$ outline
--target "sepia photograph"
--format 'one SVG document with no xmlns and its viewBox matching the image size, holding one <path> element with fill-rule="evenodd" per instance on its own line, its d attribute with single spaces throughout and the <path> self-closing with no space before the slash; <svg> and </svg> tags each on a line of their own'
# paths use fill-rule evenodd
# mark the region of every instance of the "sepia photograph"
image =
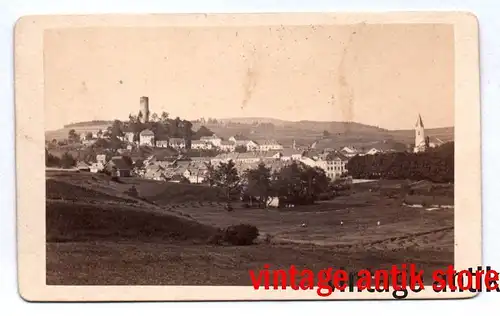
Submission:
<svg viewBox="0 0 500 316">
<path fill-rule="evenodd" d="M 308 269 L 315 274 L 328 267 L 350 271 L 390 269 L 395 265 L 412 265 L 423 271 L 425 286 L 432 284 L 432 270 L 445 270 L 456 263 L 456 151 L 467 141 L 456 136 L 457 74 L 456 32 L 453 23 L 384 23 L 380 21 L 353 23 L 301 22 L 298 17 L 290 23 L 216 23 L 212 25 L 120 26 L 79 26 L 48 28 L 43 31 L 43 94 L 44 180 L 45 282 L 47 286 L 238 286 L 255 287 L 253 276 L 264 270 Z M 475 114 L 471 116 L 470 137 L 477 143 Z"/>
</svg>

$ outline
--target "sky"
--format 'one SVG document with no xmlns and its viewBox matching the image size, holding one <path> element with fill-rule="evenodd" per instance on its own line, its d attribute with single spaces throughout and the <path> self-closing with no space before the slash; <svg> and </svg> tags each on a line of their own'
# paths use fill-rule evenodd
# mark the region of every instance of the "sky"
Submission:
<svg viewBox="0 0 500 316">
<path fill-rule="evenodd" d="M 245 117 L 267 117 L 287 120 L 352 121 L 389 129 L 412 129 L 420 112 L 426 128 L 454 126 L 454 48 L 453 27 L 448 25 L 424 24 L 363 24 L 354 26 L 331 25 L 211 27 L 123 27 L 67 28 L 47 30 L 44 39 L 45 123 L 47 130 L 61 128 L 64 124 L 90 120 L 127 119 L 130 113 L 138 114 L 140 96 L 149 96 L 150 111 L 158 113 L 165 111 L 183 119 Z"/>
</svg>

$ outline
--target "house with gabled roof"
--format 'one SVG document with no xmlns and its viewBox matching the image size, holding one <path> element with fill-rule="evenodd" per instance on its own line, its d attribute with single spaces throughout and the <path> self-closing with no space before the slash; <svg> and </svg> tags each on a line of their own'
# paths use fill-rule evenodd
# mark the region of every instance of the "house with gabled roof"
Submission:
<svg viewBox="0 0 500 316">
<path fill-rule="evenodd" d="M 221 141 L 219 146 L 220 150 L 227 152 L 234 152 L 236 148 L 236 147 L 235 143 L 228 141 Z"/>
<path fill-rule="evenodd" d="M 207 141 L 197 140 L 193 140 L 191 143 L 191 149 L 204 150 L 209 150 L 213 148 L 213 144 L 211 142 Z"/>
<path fill-rule="evenodd" d="M 351 146 L 344 146 L 340 151 L 341 153 L 347 157 L 352 157 L 359 154 L 361 152 L 355 148 Z"/>
<path fill-rule="evenodd" d="M 186 142 L 184 138 L 170 138 L 169 141 L 169 145 L 171 148 L 178 149 L 185 149 L 186 147 Z"/>
<path fill-rule="evenodd" d="M 141 131 L 139 135 L 139 144 L 142 146 L 149 146 L 154 147 L 155 145 L 155 137 L 154 132 L 148 129 L 144 129 L 146 130 Z"/>
<path fill-rule="evenodd" d="M 130 177 L 132 172 L 132 166 L 125 160 L 123 156 L 116 156 L 111 158 L 109 162 L 106 164 L 105 169 L 109 172 L 114 176 L 121 177 Z"/>
<path fill-rule="evenodd" d="M 292 148 L 284 148 L 281 152 L 280 159 L 284 161 L 299 160 L 300 160 L 304 153 L 304 151 Z"/>
<path fill-rule="evenodd" d="M 365 155 L 374 155 L 380 153 L 382 153 L 382 151 L 376 148 L 372 148 L 366 152 Z"/>
<path fill-rule="evenodd" d="M 213 144 L 215 147 L 219 147 L 221 143 L 222 139 L 214 134 L 211 136 L 204 136 L 199 139 L 202 141 L 209 142 Z"/>
<path fill-rule="evenodd" d="M 76 165 L 76 168 L 80 171 L 90 171 L 90 165 L 84 161 L 78 161 Z"/>
<path fill-rule="evenodd" d="M 280 144 L 275 140 L 269 139 L 265 139 L 267 140 L 257 140 L 256 143 L 259 147 L 258 146 L 258 150 L 262 151 L 277 150 L 283 150 L 283 146 Z"/>
</svg>

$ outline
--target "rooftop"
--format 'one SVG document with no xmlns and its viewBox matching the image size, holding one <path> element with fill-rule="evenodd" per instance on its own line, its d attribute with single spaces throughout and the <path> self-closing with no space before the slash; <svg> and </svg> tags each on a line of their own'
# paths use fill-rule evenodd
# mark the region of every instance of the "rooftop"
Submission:
<svg viewBox="0 0 500 316">
<path fill-rule="evenodd" d="M 112 165 L 114 165 L 117 169 L 122 170 L 130 170 L 131 168 L 131 166 L 126 162 L 122 156 L 114 156 L 116 157 L 112 157 L 109 163 Z"/>
<path fill-rule="evenodd" d="M 170 138 L 169 141 L 172 145 L 173 144 L 185 143 L 185 140 L 182 138 Z"/>
<path fill-rule="evenodd" d="M 154 134 L 151 130 L 147 129 L 143 130 L 140 133 L 141 136 L 154 136 Z"/>
<path fill-rule="evenodd" d="M 270 139 L 264 139 L 266 140 L 261 140 L 253 141 L 256 143 L 260 145 L 280 145 L 276 140 Z"/>
</svg>

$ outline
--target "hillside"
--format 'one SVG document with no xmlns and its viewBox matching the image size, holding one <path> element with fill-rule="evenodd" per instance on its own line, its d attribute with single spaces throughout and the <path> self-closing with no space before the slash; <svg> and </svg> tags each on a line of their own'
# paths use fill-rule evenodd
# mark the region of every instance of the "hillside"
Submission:
<svg viewBox="0 0 500 316">
<path fill-rule="evenodd" d="M 247 208 L 235 202 L 235 212 L 227 212 L 222 203 L 208 201 L 214 196 L 209 187 L 158 182 L 131 178 L 113 182 L 109 177 L 99 174 L 47 171 L 46 248 L 46 283 L 52 285 L 228 285 L 249 285 L 248 270 L 261 269 L 265 263 L 276 267 L 303 266 L 317 272 L 325 267 L 325 263 L 355 271 L 369 267 L 375 269 L 412 262 L 425 271 L 444 269 L 453 263 L 453 210 L 448 207 L 435 208 L 433 204 L 448 205 L 453 199 L 450 186 L 441 188 L 439 196 L 433 191 L 431 196 L 428 189 L 435 184 L 416 182 L 413 194 L 404 200 L 412 205 L 402 203 L 401 189 L 403 181 L 382 180 L 355 187 L 351 195 L 338 197 L 331 201 L 321 201 L 314 205 L 300 206 L 289 209 L 269 209 Z M 253 246 L 212 245 L 206 242 L 215 232 L 215 227 L 222 228 L 241 223 L 254 224 L 262 235 Z M 124 193 L 134 184 L 142 198 L 135 198 Z M 426 200 L 431 208 L 413 206 Z"/>
<path fill-rule="evenodd" d="M 376 146 L 382 147 L 386 142 L 401 143 L 407 145 L 413 144 L 414 130 L 388 130 L 377 127 L 354 122 L 332 122 L 310 121 L 305 120 L 293 122 L 270 118 L 256 117 L 234 118 L 220 119 L 218 124 L 204 124 L 211 130 L 218 135 L 226 139 L 237 134 L 243 135 L 255 140 L 274 139 L 289 147 L 295 139 L 298 146 L 306 146 L 321 139 L 321 146 L 337 148 L 349 145 L 357 147 Z M 94 132 L 105 129 L 110 125 L 99 122 L 85 122 L 68 125 L 61 129 L 46 132 L 46 139 L 59 139 L 66 138 L 70 129 L 75 129 L 76 133 L 89 132 Z M 454 127 L 443 127 L 445 128 L 426 129 L 426 136 L 436 137 L 445 142 L 454 139 Z M 202 124 L 199 123 L 193 123 L 193 130 L 197 130 Z M 324 131 L 328 131 L 330 135 L 326 137 L 323 135 Z"/>
<path fill-rule="evenodd" d="M 46 233 L 48 242 L 65 242 L 88 241 L 144 240 L 148 242 L 178 240 L 205 241 L 215 233 L 215 228 L 198 222 L 180 213 L 162 208 L 148 201 L 127 196 L 124 191 L 132 186 L 121 182 L 113 186 L 106 176 L 74 173 L 67 173 L 48 172 L 46 183 Z"/>
<path fill-rule="evenodd" d="M 280 120 L 280 119 L 261 117 L 237 117 L 233 118 L 227 118 L 217 119 L 218 122 L 227 123 L 232 122 L 230 123 L 244 124 L 253 125 L 251 124 L 258 123 L 262 124 L 265 123 L 270 123 L 276 125 L 284 125 L 289 122 L 288 121 Z"/>
<path fill-rule="evenodd" d="M 425 135 L 431 138 L 438 138 L 444 142 L 454 141 L 454 127 L 444 127 L 442 128 L 425 129 Z M 413 140 L 415 134 L 414 130 L 395 130 L 390 132 L 391 137 L 392 136 L 394 140 L 403 141 L 408 141 L 409 139 Z"/>
<path fill-rule="evenodd" d="M 50 130 L 45 132 L 45 136 L 46 140 L 50 140 L 54 139 L 59 140 L 66 139 L 70 130 L 74 129 L 77 134 L 84 133 L 93 132 L 91 133 L 97 132 L 100 130 L 105 130 L 112 124 L 104 124 L 91 124 L 87 125 L 83 124 L 79 125 L 67 125 L 63 128 L 55 130 Z"/>
</svg>

